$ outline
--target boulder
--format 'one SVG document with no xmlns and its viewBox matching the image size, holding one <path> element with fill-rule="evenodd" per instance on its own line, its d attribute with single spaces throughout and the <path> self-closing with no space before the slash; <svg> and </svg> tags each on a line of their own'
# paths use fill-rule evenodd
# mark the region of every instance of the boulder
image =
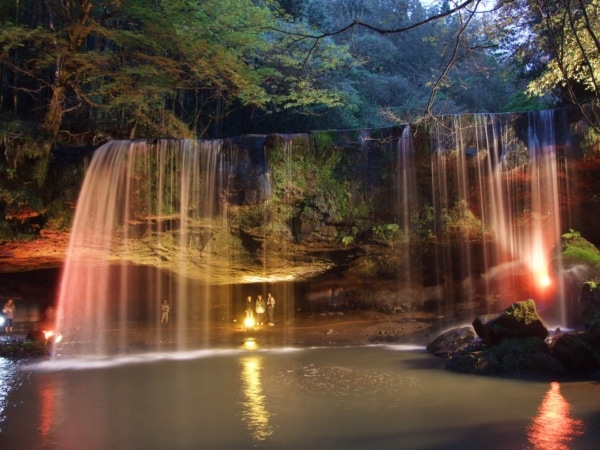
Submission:
<svg viewBox="0 0 600 450">
<path fill-rule="evenodd" d="M 468 348 L 452 357 L 446 361 L 446 369 L 456 372 L 470 374 L 487 375 L 498 374 L 502 372 L 501 368 L 494 359 L 490 357 L 489 353 L 482 349 Z"/>
<path fill-rule="evenodd" d="M 508 375 L 545 377 L 550 376 L 561 375 L 565 373 L 565 368 L 551 352 L 545 341 L 536 336 L 531 336 L 527 337 L 506 338 L 498 345 L 488 348 L 487 353 L 489 358 L 496 362 L 500 368 L 501 373 Z"/>
<path fill-rule="evenodd" d="M 548 337 L 548 331 L 539 319 L 533 300 L 515 303 L 501 313 L 479 316 L 473 323 L 474 330 L 481 339 L 474 338 L 470 327 L 457 328 L 443 333 L 427 346 L 427 350 L 435 355 L 446 358 L 446 369 L 458 372 L 483 375 L 524 376 L 530 377 L 597 376 L 600 372 L 600 351 L 598 344 L 600 340 L 600 290 L 596 289 L 595 284 L 586 283 L 582 297 L 582 306 L 587 330 L 563 333 L 558 329 L 552 337 Z M 594 337 L 588 335 L 591 330 Z"/>
<path fill-rule="evenodd" d="M 595 360 L 593 352 L 583 337 L 584 333 L 566 333 L 559 336 L 553 343 L 553 352 L 556 357 L 565 367 L 571 373 L 576 374 L 587 373 L 598 369 L 598 362 Z"/>
<path fill-rule="evenodd" d="M 582 323 L 586 333 L 586 340 L 592 343 L 596 344 L 600 343 L 600 288 L 595 283 L 589 282 L 583 284 L 581 291 L 580 302 Z"/>
<path fill-rule="evenodd" d="M 427 350 L 436 356 L 445 357 L 450 357 L 454 354 L 466 349 L 475 338 L 475 333 L 472 327 L 469 326 L 465 327 L 455 328 L 442 333 L 427 346 Z"/>
<path fill-rule="evenodd" d="M 500 344 L 504 339 L 511 338 L 516 338 L 537 337 L 543 340 L 548 336 L 548 331 L 537 314 L 535 303 L 532 299 L 514 303 L 499 314 L 479 316 L 474 320 L 473 325 L 475 331 L 487 346 L 494 346 Z"/>
</svg>

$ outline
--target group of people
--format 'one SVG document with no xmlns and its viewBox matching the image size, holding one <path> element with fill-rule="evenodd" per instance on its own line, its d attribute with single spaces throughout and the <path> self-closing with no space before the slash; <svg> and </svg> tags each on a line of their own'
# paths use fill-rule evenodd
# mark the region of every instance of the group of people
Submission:
<svg viewBox="0 0 600 450">
<path fill-rule="evenodd" d="M 257 295 L 256 301 L 253 301 L 252 296 L 249 295 L 246 302 L 245 311 L 246 318 L 252 318 L 256 325 L 264 325 L 268 316 L 268 326 L 275 326 L 275 307 L 276 301 L 270 292 L 267 295 L 266 301 L 261 294 Z M 164 299 L 161 305 L 161 325 L 168 325 L 169 321 L 170 306 L 168 300 Z"/>
<path fill-rule="evenodd" d="M 275 326 L 274 315 L 276 302 L 271 293 L 268 292 L 266 302 L 261 294 L 258 294 L 255 302 L 253 301 L 252 296 L 248 295 L 246 302 L 246 308 L 245 310 L 246 318 L 252 318 L 257 325 L 264 325 L 268 313 L 268 326 Z"/>
</svg>

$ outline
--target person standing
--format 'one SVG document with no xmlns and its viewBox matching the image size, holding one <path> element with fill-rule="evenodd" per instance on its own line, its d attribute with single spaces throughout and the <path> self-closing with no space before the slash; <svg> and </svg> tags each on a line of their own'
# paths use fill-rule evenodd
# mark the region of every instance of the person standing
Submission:
<svg viewBox="0 0 600 450">
<path fill-rule="evenodd" d="M 5 323 L 5 332 L 10 335 L 13 331 L 13 325 L 15 313 L 15 307 L 13 299 L 9 298 L 5 304 L 2 311 L 5 317 L 6 322 Z"/>
<path fill-rule="evenodd" d="M 169 321 L 169 318 L 170 306 L 167 300 L 165 298 L 161 306 L 161 325 L 167 325 Z"/>
<path fill-rule="evenodd" d="M 275 300 L 271 293 L 267 293 L 267 306 L 269 318 L 269 326 L 274 326 L 274 316 Z"/>
<path fill-rule="evenodd" d="M 266 312 L 265 302 L 262 296 L 263 295 L 258 294 L 257 299 L 255 307 L 256 307 L 257 321 L 258 325 L 263 325 L 264 321 L 264 317 Z"/>
<path fill-rule="evenodd" d="M 245 315 L 244 324 L 245 328 L 254 328 L 255 324 L 254 312 L 255 310 L 254 305 L 252 299 L 253 298 L 249 295 L 246 300 L 245 311 Z"/>
</svg>

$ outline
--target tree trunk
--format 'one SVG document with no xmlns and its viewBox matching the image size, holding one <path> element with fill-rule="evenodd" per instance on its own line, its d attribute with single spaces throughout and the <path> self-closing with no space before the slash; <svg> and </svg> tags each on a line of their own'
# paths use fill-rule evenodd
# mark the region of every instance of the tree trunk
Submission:
<svg viewBox="0 0 600 450">
<path fill-rule="evenodd" d="M 43 125 L 43 130 L 47 132 L 52 138 L 56 138 L 60 129 L 64 112 L 63 105 L 65 94 L 65 86 L 58 82 L 53 88 L 53 93 Z"/>
</svg>

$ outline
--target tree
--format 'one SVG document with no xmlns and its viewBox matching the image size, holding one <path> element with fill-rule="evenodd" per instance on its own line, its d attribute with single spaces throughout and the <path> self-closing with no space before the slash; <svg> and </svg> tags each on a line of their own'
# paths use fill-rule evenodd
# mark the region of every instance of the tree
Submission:
<svg viewBox="0 0 600 450">
<path fill-rule="evenodd" d="M 504 1 L 502 11 L 503 24 L 512 23 L 512 32 L 518 31 L 525 38 L 504 46 L 508 53 L 519 58 L 524 71 L 523 75 L 528 81 L 527 91 L 529 95 L 550 96 L 556 106 L 567 103 L 577 105 L 592 125 L 597 127 L 600 122 L 598 109 L 600 98 L 600 69 L 598 63 L 600 59 L 600 2 L 596 0 L 520 0 L 511 2 Z M 592 109 L 585 106 L 591 105 Z"/>
<path fill-rule="evenodd" d="M 529 92 L 540 95 L 552 92 L 565 95 L 571 103 L 579 105 L 585 115 L 589 111 L 581 106 L 590 101 L 598 108 L 600 100 L 600 37 L 600 0 L 559 0 L 550 4 L 546 1 L 538 0 L 532 3 L 542 18 L 539 26 L 543 32 L 545 48 L 549 50 L 550 58 L 543 73 L 529 84 Z M 600 126 L 598 110 L 594 107 L 591 112 L 596 114 L 594 120 L 588 115 L 590 122 Z"/>
<path fill-rule="evenodd" d="M 71 134 L 91 132 L 80 125 L 91 119 L 109 135 L 129 137 L 160 135 L 188 136 L 218 133 L 218 122 L 230 112 L 242 106 L 259 108 L 278 107 L 288 108 L 313 104 L 338 104 L 340 95 L 319 82 L 322 74 L 335 69 L 343 62 L 343 50 L 327 43 L 307 58 L 298 58 L 298 51 L 306 56 L 307 44 L 274 31 L 274 22 L 286 30 L 303 27 L 288 22 L 274 1 L 253 2 L 249 0 L 136 0 L 22 1 L 17 3 L 1 0 L 2 13 L 0 37 L 2 71 L 10 87 L 3 90 L 3 108 L 11 108 L 15 115 L 23 114 L 23 106 L 33 103 L 45 111 L 42 128 L 55 140 L 61 131 Z"/>
<path fill-rule="evenodd" d="M 490 25 L 483 19 L 482 0 L 455 2 L 442 2 L 427 9 L 417 0 L 355 2 L 351 0 L 330 0 L 326 2 L 313 0 L 310 9 L 312 19 L 322 21 L 314 24 L 314 31 L 303 38 L 314 40 L 316 49 L 322 39 L 333 38 L 340 44 L 348 45 L 353 53 L 357 67 L 344 77 L 345 84 L 351 86 L 355 101 L 360 98 L 358 111 L 378 111 L 382 121 L 376 125 L 383 126 L 389 120 L 411 121 L 426 113 L 433 114 L 501 110 L 514 89 L 509 71 L 500 69 L 494 50 L 497 46 L 492 37 Z M 479 85 L 484 85 L 488 96 L 470 95 Z M 317 2 L 323 12 L 315 14 Z M 364 117 L 362 123 L 373 123 Z"/>
</svg>

